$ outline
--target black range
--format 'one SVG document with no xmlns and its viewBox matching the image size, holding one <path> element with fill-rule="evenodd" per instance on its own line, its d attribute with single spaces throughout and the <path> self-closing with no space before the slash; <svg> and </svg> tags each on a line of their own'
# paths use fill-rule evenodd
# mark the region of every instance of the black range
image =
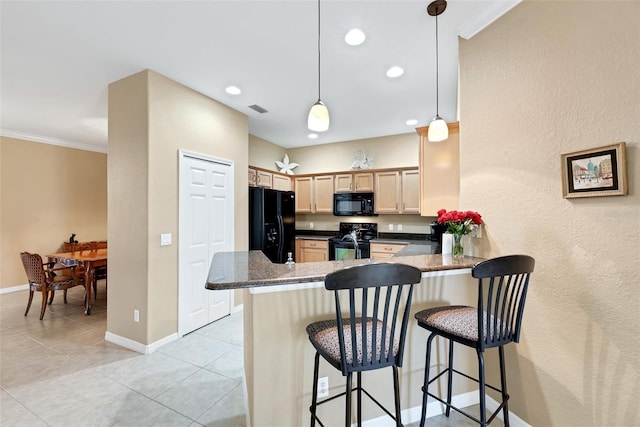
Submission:
<svg viewBox="0 0 640 427">
<path fill-rule="evenodd" d="M 339 226 L 339 235 L 329 239 L 329 260 L 337 260 L 361 258 L 370 258 L 370 240 L 378 238 L 378 227 L 377 223 L 353 223 L 341 222 Z"/>
</svg>

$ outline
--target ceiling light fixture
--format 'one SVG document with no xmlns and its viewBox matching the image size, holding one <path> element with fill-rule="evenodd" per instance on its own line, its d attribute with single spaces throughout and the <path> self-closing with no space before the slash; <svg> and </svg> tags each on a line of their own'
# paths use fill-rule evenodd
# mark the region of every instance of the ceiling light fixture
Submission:
<svg viewBox="0 0 640 427">
<path fill-rule="evenodd" d="M 410 119 L 406 121 L 406 125 L 411 126 L 415 125 L 419 122 L 415 119 Z"/>
<path fill-rule="evenodd" d="M 388 69 L 386 73 L 387 77 L 392 78 L 396 78 L 402 76 L 404 73 L 404 69 L 398 66 L 392 66 L 392 67 Z"/>
<path fill-rule="evenodd" d="M 439 115 L 439 63 L 438 40 L 438 16 L 444 12 L 447 6 L 447 2 L 444 0 L 435 0 L 427 6 L 427 11 L 430 16 L 435 16 L 436 20 L 435 31 L 436 29 L 436 111 L 436 115 L 429 125 L 428 130 L 428 140 L 432 142 L 437 142 L 446 140 L 448 137 L 448 128 L 447 124 Z"/>
<path fill-rule="evenodd" d="M 308 129 L 317 132 L 322 132 L 328 130 L 330 122 L 329 112 L 327 108 L 321 100 L 320 91 L 321 88 L 320 83 L 321 58 L 320 53 L 320 0 L 318 0 L 318 100 L 311 108 L 308 115 Z"/>
<path fill-rule="evenodd" d="M 234 86 L 230 86 L 225 89 L 225 91 L 229 94 L 233 95 L 237 95 L 241 94 L 241 90 L 238 87 Z"/>
<path fill-rule="evenodd" d="M 345 42 L 349 45 L 353 46 L 357 46 L 361 44 L 365 41 L 366 37 L 364 33 L 359 29 L 351 29 L 345 36 Z"/>
</svg>

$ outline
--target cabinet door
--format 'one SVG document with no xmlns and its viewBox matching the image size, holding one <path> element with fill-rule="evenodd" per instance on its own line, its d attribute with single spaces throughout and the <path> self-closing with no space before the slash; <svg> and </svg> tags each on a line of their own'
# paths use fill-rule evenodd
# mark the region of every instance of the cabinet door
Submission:
<svg viewBox="0 0 640 427">
<path fill-rule="evenodd" d="M 402 198 L 401 213 L 413 213 L 415 214 L 420 212 L 419 182 L 419 169 L 414 170 L 402 170 Z"/>
<path fill-rule="evenodd" d="M 353 174 L 335 174 L 335 193 L 345 192 L 349 192 L 353 191 L 352 186 Z"/>
<path fill-rule="evenodd" d="M 389 171 L 385 172 L 377 172 L 375 175 L 375 180 L 376 184 L 375 189 L 375 211 L 380 214 L 387 213 L 397 213 L 399 210 L 400 188 L 400 175 L 399 171 Z"/>
<path fill-rule="evenodd" d="M 272 174 L 268 172 L 262 171 L 257 171 L 257 185 L 261 187 L 268 188 L 272 188 Z"/>
<path fill-rule="evenodd" d="M 326 241 L 308 239 L 298 239 L 297 244 L 299 248 L 299 254 L 297 262 L 307 262 L 328 261 L 328 242 Z"/>
<path fill-rule="evenodd" d="M 357 173 L 353 174 L 354 188 L 356 192 L 374 192 L 374 180 L 373 173 L 369 172 L 367 173 Z"/>
<path fill-rule="evenodd" d="M 296 194 L 295 201 L 295 209 L 296 213 L 313 213 L 313 177 L 295 177 L 295 190 Z"/>
<path fill-rule="evenodd" d="M 406 246 L 406 244 L 386 243 L 371 243 L 370 250 L 371 258 L 376 259 L 386 259 L 391 258 L 399 251 Z"/>
<path fill-rule="evenodd" d="M 291 189 L 291 178 L 286 176 L 275 174 L 273 174 L 272 179 L 273 189 L 283 191 L 290 191 Z"/>
<path fill-rule="evenodd" d="M 315 213 L 333 213 L 333 195 L 334 191 L 333 182 L 334 175 L 327 175 L 325 176 L 316 176 L 314 180 L 315 192 L 314 191 L 315 201 Z"/>
<path fill-rule="evenodd" d="M 248 171 L 248 176 L 249 186 L 256 186 L 257 184 L 257 171 L 254 169 L 249 168 Z"/>
</svg>

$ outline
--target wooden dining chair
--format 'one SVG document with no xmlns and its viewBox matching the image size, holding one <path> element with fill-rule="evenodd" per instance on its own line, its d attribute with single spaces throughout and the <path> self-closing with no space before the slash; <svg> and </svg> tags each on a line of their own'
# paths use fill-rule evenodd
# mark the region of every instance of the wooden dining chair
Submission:
<svg viewBox="0 0 640 427">
<path fill-rule="evenodd" d="M 95 251 L 99 249 L 107 249 L 107 240 L 102 241 L 79 242 L 71 243 L 64 242 L 63 247 L 63 252 L 72 252 Z M 92 284 L 94 299 L 97 299 L 97 282 L 100 280 L 105 280 L 105 286 L 108 284 L 107 279 L 107 266 L 102 266 L 94 269 L 94 274 Z"/>
<path fill-rule="evenodd" d="M 44 317 L 48 299 L 50 305 L 53 300 L 53 293 L 57 290 L 64 290 L 64 303 L 67 304 L 67 297 L 66 290 L 76 286 L 84 286 L 85 280 L 85 276 L 83 272 L 77 270 L 75 266 L 70 266 L 54 267 L 54 263 L 43 263 L 42 257 L 38 254 L 34 254 L 23 251 L 20 255 L 29 283 L 29 297 L 27 307 L 24 315 L 27 316 L 32 302 L 35 290 L 42 293 L 42 301 L 40 315 L 40 321 Z"/>
</svg>

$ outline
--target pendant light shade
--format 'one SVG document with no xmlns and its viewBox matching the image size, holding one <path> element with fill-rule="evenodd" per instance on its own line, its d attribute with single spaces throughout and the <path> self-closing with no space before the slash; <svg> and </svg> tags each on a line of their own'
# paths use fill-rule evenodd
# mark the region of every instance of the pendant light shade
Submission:
<svg viewBox="0 0 640 427">
<path fill-rule="evenodd" d="M 435 0 L 427 6 L 427 11 L 430 16 L 435 16 L 436 20 L 435 31 L 436 29 L 436 95 L 436 115 L 429 125 L 427 136 L 429 142 L 439 142 L 448 139 L 448 125 L 439 115 L 439 54 L 438 31 L 438 16 L 444 12 L 447 6 L 447 2 L 444 0 Z"/>
<path fill-rule="evenodd" d="M 308 128 L 313 131 L 322 132 L 328 130 L 330 122 L 329 112 L 327 108 L 320 99 L 311 107 L 308 117 Z"/>
<path fill-rule="evenodd" d="M 328 109 L 321 100 L 320 92 L 321 84 L 320 74 L 321 70 L 320 63 L 321 65 L 320 46 L 320 0 L 318 0 L 318 100 L 311 108 L 308 115 L 308 129 L 317 132 L 322 132 L 328 130 L 330 122 L 330 118 Z"/>
<path fill-rule="evenodd" d="M 429 125 L 427 134 L 429 142 L 439 142 L 448 139 L 448 125 L 443 119 L 436 115 Z"/>
</svg>

